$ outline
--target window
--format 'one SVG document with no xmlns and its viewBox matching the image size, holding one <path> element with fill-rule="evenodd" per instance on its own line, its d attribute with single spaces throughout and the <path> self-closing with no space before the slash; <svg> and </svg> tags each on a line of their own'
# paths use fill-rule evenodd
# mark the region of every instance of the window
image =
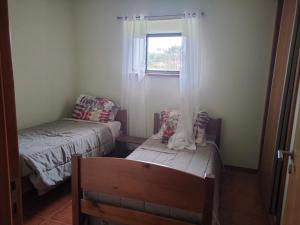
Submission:
<svg viewBox="0 0 300 225">
<path fill-rule="evenodd" d="M 153 75 L 179 75 L 181 64 L 182 37 L 180 33 L 164 33 L 160 34 L 147 34 L 147 44 L 146 73 Z"/>
</svg>

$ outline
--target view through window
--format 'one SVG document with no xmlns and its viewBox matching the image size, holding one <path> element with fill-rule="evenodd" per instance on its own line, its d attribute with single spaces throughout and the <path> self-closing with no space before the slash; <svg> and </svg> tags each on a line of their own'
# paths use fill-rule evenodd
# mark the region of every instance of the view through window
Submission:
<svg viewBox="0 0 300 225">
<path fill-rule="evenodd" d="M 147 34 L 147 58 L 146 73 L 150 74 L 165 75 L 179 75 L 181 64 L 182 39 L 181 33 L 163 33 L 159 34 Z"/>
</svg>

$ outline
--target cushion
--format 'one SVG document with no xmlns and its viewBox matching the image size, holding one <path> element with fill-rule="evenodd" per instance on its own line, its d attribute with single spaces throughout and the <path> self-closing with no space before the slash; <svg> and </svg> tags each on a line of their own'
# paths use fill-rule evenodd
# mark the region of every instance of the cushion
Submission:
<svg viewBox="0 0 300 225">
<path fill-rule="evenodd" d="M 209 121 L 209 116 L 207 112 L 202 111 L 197 114 L 196 119 L 194 125 L 194 129 L 195 143 L 199 145 L 206 145 L 206 128 Z"/>
<path fill-rule="evenodd" d="M 165 110 L 160 113 L 161 128 L 157 136 L 163 139 L 161 140 L 165 143 L 167 143 L 170 137 L 175 133 L 179 119 L 180 119 L 181 114 L 179 111 L 175 110 Z"/>
<path fill-rule="evenodd" d="M 72 118 L 102 122 L 106 123 L 110 120 L 114 120 L 115 117 L 117 112 L 118 106 L 112 101 L 107 98 L 103 98 L 85 95 L 80 95 L 77 101 L 72 114 Z"/>
</svg>

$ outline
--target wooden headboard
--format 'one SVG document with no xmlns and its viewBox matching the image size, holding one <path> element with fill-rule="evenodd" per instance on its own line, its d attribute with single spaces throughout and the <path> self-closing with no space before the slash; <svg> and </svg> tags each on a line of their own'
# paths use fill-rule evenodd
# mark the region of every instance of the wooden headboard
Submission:
<svg viewBox="0 0 300 225">
<path fill-rule="evenodd" d="M 127 110 L 119 110 L 116 116 L 115 121 L 117 121 L 121 122 L 121 134 L 122 136 L 126 136 L 128 131 L 127 118 Z"/>
<path fill-rule="evenodd" d="M 211 118 L 210 118 L 206 131 L 208 138 L 216 143 L 219 148 L 220 146 L 220 139 L 221 133 L 222 119 L 218 118 L 217 119 Z M 160 114 L 158 113 L 154 113 L 154 134 L 155 134 L 160 131 L 159 130 L 161 126 L 160 119 Z"/>
</svg>

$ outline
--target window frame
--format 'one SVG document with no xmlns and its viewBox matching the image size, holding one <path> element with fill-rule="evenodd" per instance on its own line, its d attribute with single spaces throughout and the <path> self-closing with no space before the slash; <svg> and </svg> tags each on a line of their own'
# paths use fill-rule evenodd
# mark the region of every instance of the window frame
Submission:
<svg viewBox="0 0 300 225">
<path fill-rule="evenodd" d="M 180 71 L 173 71 L 155 70 L 148 70 L 148 44 L 149 38 L 154 37 L 182 37 L 182 33 L 150 33 L 146 34 L 146 57 L 145 74 L 149 76 L 178 76 L 180 75 Z"/>
</svg>

